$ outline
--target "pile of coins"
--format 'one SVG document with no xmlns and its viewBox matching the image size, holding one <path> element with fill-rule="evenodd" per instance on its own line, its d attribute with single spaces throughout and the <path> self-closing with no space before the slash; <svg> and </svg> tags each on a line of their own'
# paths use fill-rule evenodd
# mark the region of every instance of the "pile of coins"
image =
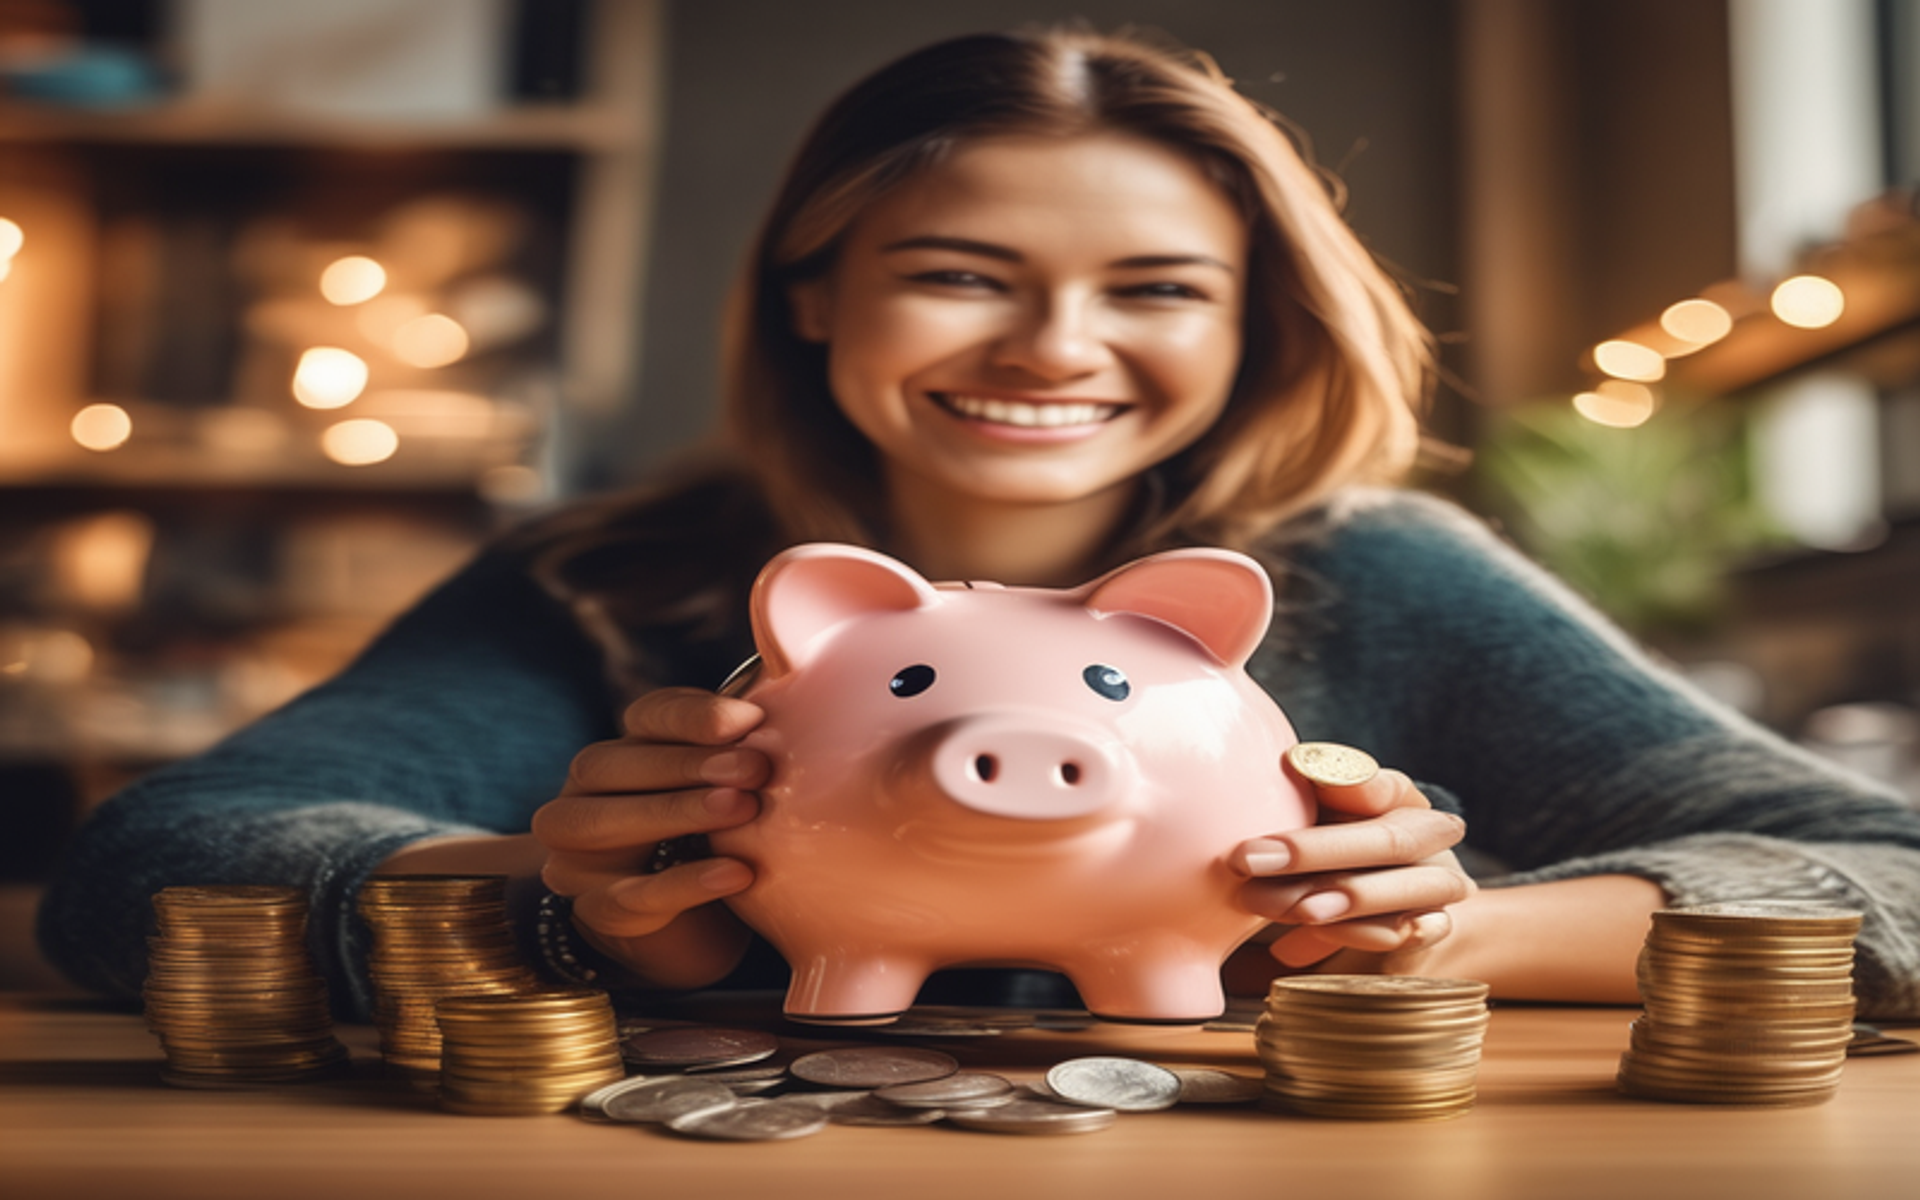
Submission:
<svg viewBox="0 0 1920 1200">
<path fill-rule="evenodd" d="M 716 1140 L 783 1140 L 817 1133 L 829 1125 L 910 1127 L 940 1124 L 977 1131 L 1024 1135 L 1050 1135 L 1091 1132 L 1111 1127 L 1121 1113 L 1153 1111 L 1177 1104 L 1249 1104 L 1261 1094 L 1259 1081 L 1215 1070 L 1165 1067 L 1125 1057 L 1076 1058 L 1053 1066 L 1044 1079 L 1021 1084 L 988 1072 L 963 1070 L 955 1057 L 932 1048 L 884 1045 L 834 1047 L 796 1055 L 771 1034 L 753 1030 L 683 1027 L 636 1031 L 623 1040 L 626 1060 L 644 1072 L 582 1098 L 579 1114 L 590 1121 L 656 1125 L 681 1135 Z M 976 1037 L 1010 1027 L 1003 1022 L 973 1026 L 944 1016 L 941 1023 Z"/>
<path fill-rule="evenodd" d="M 360 888 L 359 911 L 375 937 L 367 968 L 375 991 L 374 1014 L 385 1062 L 406 1072 L 429 1076 L 441 1066 L 441 1035 L 434 1006 L 446 996 L 507 995 L 536 990 L 542 985 L 518 954 L 507 919 L 504 876 L 395 875 L 369 877 Z"/>
<path fill-rule="evenodd" d="M 440 1095 L 443 1108 L 471 1115 L 536 1115 L 562 1112 L 587 1095 L 625 1076 L 615 1016 L 607 993 L 590 989 L 563 989 L 515 995 L 467 995 L 444 998 L 436 1005 L 441 1036 Z"/>
<path fill-rule="evenodd" d="M 158 931 L 151 940 L 144 996 L 148 1028 L 160 1038 L 168 1064 L 162 1078 L 179 1086 L 212 1087 L 298 1082 L 330 1073 L 347 1062 L 348 1052 L 334 1037 L 326 990 L 304 943 L 308 911 L 305 894 L 291 887 L 169 887 L 152 897 Z"/>
<path fill-rule="evenodd" d="M 1836 1090 L 1853 1032 L 1852 941 L 1861 924 L 1860 914 L 1838 909 L 1778 902 L 1709 905 L 1657 912 L 1639 962 L 1638 983 L 1645 1010 L 1632 1024 L 1630 1049 L 1622 1055 L 1617 1081 L 1622 1091 L 1641 1098 L 1683 1102 L 1782 1106 L 1812 1104 L 1829 1099 Z"/>
<path fill-rule="evenodd" d="M 1482 1040 L 1489 1021 L 1486 984 L 1477 981 L 1384 976 L 1330 975 L 1274 980 L 1264 1013 L 1256 1023 L 1256 1046 L 1266 1072 L 1264 1107 L 1288 1113 L 1348 1119 L 1435 1119 L 1456 1116 L 1473 1106 Z"/>
</svg>

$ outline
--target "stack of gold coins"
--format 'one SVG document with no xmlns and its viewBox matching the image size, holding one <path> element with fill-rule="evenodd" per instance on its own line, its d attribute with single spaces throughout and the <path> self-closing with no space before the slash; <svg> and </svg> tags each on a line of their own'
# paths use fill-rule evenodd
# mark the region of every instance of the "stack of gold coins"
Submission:
<svg viewBox="0 0 1920 1200">
<path fill-rule="evenodd" d="M 348 1052 L 334 1037 L 326 990 L 305 944 L 308 907 L 305 894 L 295 888 L 227 886 L 169 887 L 152 897 L 158 931 L 149 943 L 149 972 L 143 989 L 148 1026 L 161 1040 L 168 1064 L 163 1079 L 180 1086 L 215 1087 L 303 1081 L 332 1072 L 348 1060 Z"/>
<path fill-rule="evenodd" d="M 1617 1082 L 1625 1093 L 1644 1098 L 1683 1102 L 1783 1106 L 1821 1103 L 1836 1091 L 1851 1037 L 1854 1002 L 1851 984 L 1853 941 L 1862 921 L 1859 913 L 1834 908 L 1784 902 L 1749 902 L 1657 911 L 1638 965 L 1638 980 L 1645 1011 L 1632 1023 L 1630 1049 L 1622 1055 Z"/>
<path fill-rule="evenodd" d="M 440 1068 L 441 1038 L 434 1005 L 447 996 L 478 994 L 513 994 L 537 989 L 541 984 L 518 953 L 507 920 L 504 876 L 395 875 L 369 877 L 360 888 L 359 910 L 375 936 L 367 967 L 375 990 L 374 1014 L 385 1062 L 406 1072 L 427 1075 Z"/>
<path fill-rule="evenodd" d="M 1265 1011 L 1256 1022 L 1257 1049 L 1266 1071 L 1264 1107 L 1281 1112 L 1349 1119 L 1434 1119 L 1454 1116 L 1472 1107 L 1482 1040 L 1489 1021 L 1486 984 L 1477 981 L 1385 976 L 1329 975 L 1274 980 Z"/>
<path fill-rule="evenodd" d="M 626 1077 L 614 1013 L 607 993 L 589 989 L 562 989 L 516 995 L 470 995 L 442 999 L 436 1007 L 443 1040 L 439 1090 L 443 1106 L 454 1112 L 476 1115 L 531 1115 L 561 1112 L 588 1094 Z"/>
</svg>

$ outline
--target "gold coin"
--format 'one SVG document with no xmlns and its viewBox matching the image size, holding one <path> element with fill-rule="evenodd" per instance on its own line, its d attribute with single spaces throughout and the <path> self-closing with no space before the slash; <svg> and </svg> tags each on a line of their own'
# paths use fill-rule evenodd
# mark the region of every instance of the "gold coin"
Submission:
<svg viewBox="0 0 1920 1200">
<path fill-rule="evenodd" d="M 1379 769 L 1377 762 L 1364 751 L 1335 743 L 1319 742 L 1302 742 L 1290 747 L 1283 757 L 1300 775 L 1314 783 L 1325 786 L 1353 786 L 1365 783 L 1375 777 Z"/>
</svg>

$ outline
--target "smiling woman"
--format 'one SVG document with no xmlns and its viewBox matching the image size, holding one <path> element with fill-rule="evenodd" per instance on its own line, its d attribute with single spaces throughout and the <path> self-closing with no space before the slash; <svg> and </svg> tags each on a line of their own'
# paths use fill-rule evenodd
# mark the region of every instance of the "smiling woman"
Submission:
<svg viewBox="0 0 1920 1200">
<path fill-rule="evenodd" d="M 1398 481 L 1411 462 L 1430 364 L 1429 339 L 1287 136 L 1203 57 L 1129 37 L 1042 30 L 953 39 L 885 66 L 836 101 L 803 144 L 758 240 L 730 312 L 726 428 L 711 458 L 646 491 L 577 505 L 505 538 L 401 621 L 346 672 L 201 758 L 154 773 L 98 811 L 49 897 L 43 925 L 50 954 L 87 982 L 138 993 L 146 897 L 169 883 L 302 883 L 321 917 L 312 937 L 339 997 L 364 1010 L 368 997 L 353 897 L 372 871 L 507 872 L 529 889 L 555 975 L 653 987 L 774 986 L 783 967 L 722 902 L 758 881 L 747 855 L 687 859 L 688 846 L 756 821 L 775 767 L 749 736 L 766 716 L 754 701 L 710 690 L 754 648 L 747 598 L 762 564 L 791 544 L 832 539 L 894 553 L 924 574 L 980 584 L 1077 584 L 1149 551 L 1213 544 L 1253 551 L 1286 605 L 1246 665 L 1304 739 L 1362 747 L 1390 767 L 1366 781 L 1311 780 L 1322 823 L 1219 847 L 1209 870 L 1237 875 L 1237 903 L 1271 925 L 1223 967 L 1230 983 L 1259 992 L 1276 972 L 1323 969 L 1478 977 L 1503 998 L 1627 1001 L 1649 914 L 1662 904 L 1766 898 L 1844 904 L 1864 911 L 1857 980 L 1865 1013 L 1920 1013 L 1920 813 L 1705 703 L 1466 515 L 1435 499 L 1356 484 Z M 936 687 L 933 649 L 892 662 L 871 686 L 908 697 Z M 1465 830 L 1504 886 L 1479 890 L 1450 852 Z M 1123 701 L 1129 664 L 1102 658 L 1081 679 L 1097 696 Z M 1071 1002 L 1050 989 L 999 993 L 1045 1006 Z"/>
</svg>

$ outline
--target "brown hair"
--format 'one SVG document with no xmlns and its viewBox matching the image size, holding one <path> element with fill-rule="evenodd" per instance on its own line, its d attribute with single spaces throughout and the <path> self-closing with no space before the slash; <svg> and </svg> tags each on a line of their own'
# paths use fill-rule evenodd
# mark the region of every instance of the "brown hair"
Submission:
<svg viewBox="0 0 1920 1200">
<path fill-rule="evenodd" d="M 827 110 L 802 146 L 766 221 L 727 318 L 724 439 L 748 463 L 793 538 L 874 542 L 886 528 L 875 451 L 839 410 L 827 386 L 824 349 L 795 332 L 790 287 L 830 270 L 843 235 L 873 201 L 965 140 L 998 135 L 1118 131 L 1154 140 L 1191 156 L 1244 212 L 1252 235 L 1244 359 L 1225 414 L 1202 439 L 1156 470 L 1157 502 L 1123 541 L 1127 553 L 1188 541 L 1245 547 L 1347 482 L 1398 480 L 1411 465 L 1418 443 L 1418 413 L 1431 377 L 1430 340 L 1393 282 L 1341 219 L 1333 195 L 1271 113 L 1238 94 L 1210 58 L 1140 37 L 1051 28 L 947 40 L 899 59 L 851 88 Z"/>
<path fill-rule="evenodd" d="M 574 509 L 527 532 L 541 576 L 603 644 L 627 690 L 713 671 L 686 656 L 722 656 L 744 636 L 744 596 L 758 566 L 784 545 L 813 539 L 883 545 L 888 527 L 876 451 L 839 410 L 828 388 L 825 348 L 802 338 L 795 327 L 789 289 L 830 270 L 843 237 L 868 206 L 966 140 L 999 135 L 1122 132 L 1156 141 L 1191 157 L 1241 210 L 1251 231 L 1244 360 L 1223 417 L 1197 442 L 1152 470 L 1136 519 L 1110 546 L 1112 562 L 1175 544 L 1218 544 L 1253 550 L 1275 527 L 1349 482 L 1397 480 L 1410 466 L 1419 441 L 1417 414 L 1433 370 L 1429 339 L 1402 294 L 1339 216 L 1334 187 L 1315 171 L 1273 114 L 1239 95 L 1210 58 L 1144 37 L 1047 28 L 947 40 L 901 58 L 858 83 L 829 107 L 799 149 L 732 297 L 725 341 L 723 460 L 662 488 Z"/>
</svg>

